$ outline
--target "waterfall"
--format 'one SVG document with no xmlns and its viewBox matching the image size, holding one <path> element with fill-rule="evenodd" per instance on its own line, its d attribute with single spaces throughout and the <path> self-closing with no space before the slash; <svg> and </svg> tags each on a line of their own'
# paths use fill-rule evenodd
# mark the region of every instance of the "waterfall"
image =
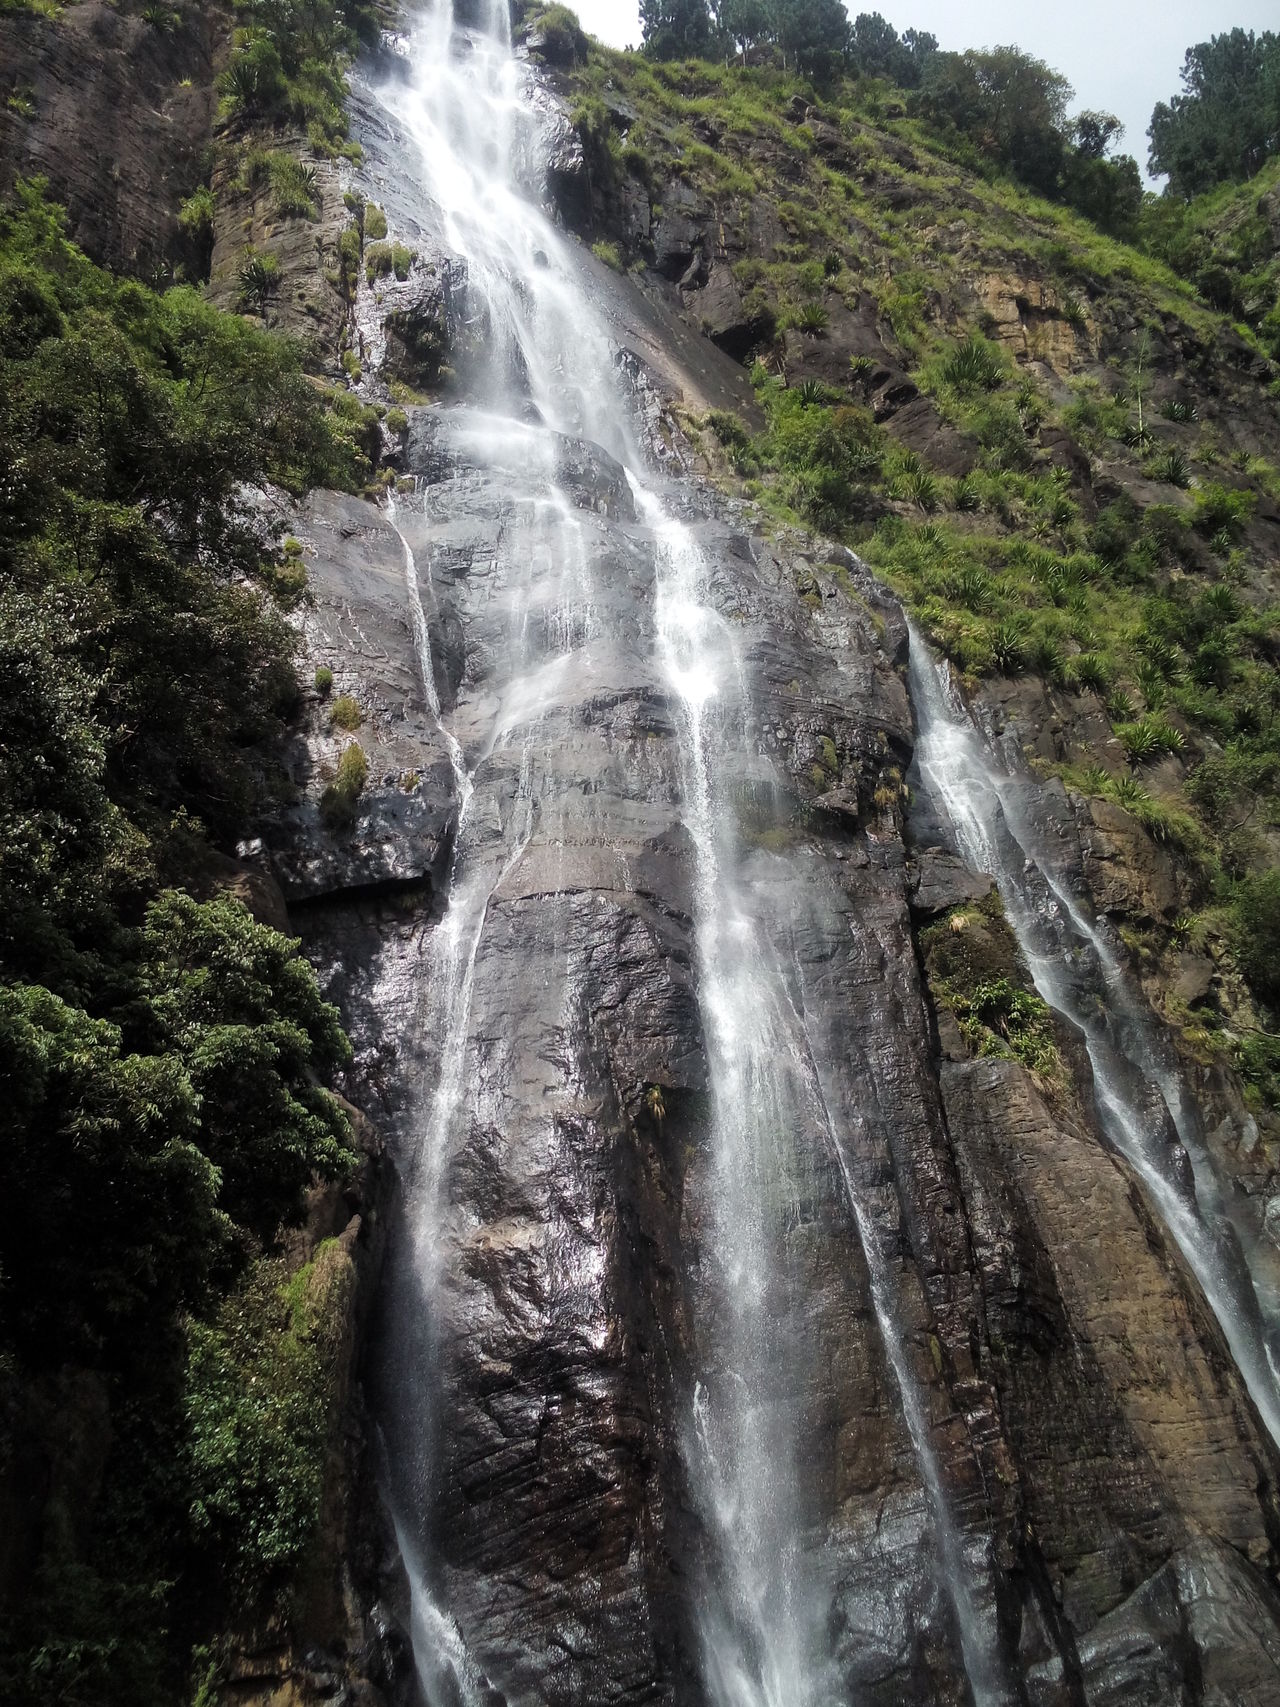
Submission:
<svg viewBox="0 0 1280 1707">
<path fill-rule="evenodd" d="M 415 1294 L 399 1308 L 426 1321 L 422 1370 L 405 1372 L 408 1405 L 391 1452 L 414 1462 L 392 1477 L 396 1520 L 412 1585 L 418 1669 L 432 1707 L 470 1703 L 485 1685 L 432 1563 L 430 1540 L 434 1442 L 431 1391 L 440 1354 L 430 1324 L 449 1279 L 439 1262 L 452 1159 L 485 1089 L 471 1023 L 477 968 L 496 900 L 546 827 L 552 785 L 541 774 L 544 722 L 567 669 L 587 679 L 605 672 L 607 593 L 558 470 L 565 437 L 599 446 L 626 469 L 638 525 L 633 538 L 653 566 L 651 650 L 677 726 L 680 814 L 692 849 L 697 976 L 710 1088 L 710 1145 L 683 1445 L 690 1487 L 709 1542 L 695 1606 L 706 1697 L 718 1707 L 815 1707 L 848 1693 L 830 1638 L 836 1568 L 797 1456 L 806 1378 L 819 1353 L 786 1325 L 806 1319 L 793 1257 L 814 1159 L 830 1161 L 847 1195 L 847 1238 L 863 1250 L 876 1322 L 932 1531 L 932 1559 L 977 1702 L 1006 1700 L 994 1624 L 970 1590 L 968 1574 L 990 1577 L 989 1560 L 964 1543 L 951 1511 L 922 1387 L 903 1348 L 895 1273 L 824 1091 L 824 1071 L 795 995 L 799 972 L 779 950 L 765 895 L 740 870 L 731 777 L 768 764 L 750 747 L 751 698 L 732 623 L 715 608 L 698 537 L 651 484 L 603 321 L 580 282 L 580 261 L 528 192 L 536 173 L 536 126 L 505 21 L 505 0 L 494 0 L 488 28 L 462 26 L 446 2 L 428 12 L 412 54 L 412 76 L 379 93 L 414 146 L 442 242 L 466 266 L 466 312 L 484 331 L 485 358 L 473 385 L 479 407 L 433 409 L 430 430 L 450 457 L 544 495 L 503 510 L 503 556 L 525 576 L 507 628 L 509 678 L 497 703 L 451 707 L 434 674 L 429 610 L 435 543 L 446 525 L 431 495 L 392 514 L 404 548 L 406 595 L 426 700 L 451 763 L 460 810 L 446 912 L 429 937 L 424 1022 L 434 1040 L 435 1086 L 424 1098 L 406 1179 Z M 773 856 L 788 882 L 824 884 L 804 860 Z"/>
<path fill-rule="evenodd" d="M 1100 923 L 1091 920 L 1075 897 L 1021 803 L 1028 784 L 1000 764 L 954 693 L 946 665 L 934 659 L 914 625 L 910 635 L 910 687 L 919 732 L 915 761 L 921 784 L 952 825 L 959 854 L 972 869 L 993 877 L 1040 996 L 1083 1034 L 1092 1068 L 1098 1115 L 1107 1138 L 1139 1174 L 1151 1202 L 1199 1282 L 1266 1428 L 1280 1442 L 1280 1391 L 1270 1348 L 1279 1329 L 1266 1278 L 1250 1261 L 1252 1242 L 1246 1230 L 1235 1225 L 1195 1115 L 1185 1100 L 1170 1046 Z"/>
</svg>

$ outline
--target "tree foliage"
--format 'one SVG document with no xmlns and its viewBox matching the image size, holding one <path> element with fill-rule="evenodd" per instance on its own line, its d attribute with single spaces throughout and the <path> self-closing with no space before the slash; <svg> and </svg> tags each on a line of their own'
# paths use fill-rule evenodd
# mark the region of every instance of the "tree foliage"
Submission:
<svg viewBox="0 0 1280 1707">
<path fill-rule="evenodd" d="M 639 8 L 644 52 L 654 59 L 667 60 L 703 56 L 710 50 L 712 39 L 712 22 L 708 0 L 641 0 Z"/>
<path fill-rule="evenodd" d="M 76 1544 L 52 1521 L 21 1603 L 0 1636 L 0 1696 L 37 1702 L 145 1703 L 174 1696 L 183 1643 L 170 1641 L 171 1586 L 185 1566 L 185 1542 L 211 1547 L 210 1580 L 219 1578 L 223 1529 L 191 1530 L 198 1488 L 181 1469 L 188 1336 L 299 1208 L 312 1179 L 339 1177 L 352 1163 L 344 1108 L 322 1085 L 347 1060 L 347 1043 L 298 948 L 227 899 L 200 903 L 176 887 L 207 854 L 203 839 L 234 840 L 265 785 L 264 749 L 296 695 L 292 631 L 274 593 L 285 581 L 273 539 L 246 494 L 269 480 L 298 493 L 314 482 L 358 488 L 369 472 L 348 417 L 327 408 L 291 344 L 178 288 L 162 296 L 98 270 L 65 237 L 62 217 L 35 185 L 22 185 L 0 216 L 0 674 L 7 698 L 0 736 L 0 1190 L 10 1208 L 0 1232 L 0 1363 L 19 1398 L 0 1411 L 0 1457 L 27 1395 L 75 1370 L 109 1396 L 111 1450 L 100 1497 L 75 1525 Z"/>
<path fill-rule="evenodd" d="M 1149 169 L 1154 173 L 1168 175 L 1171 194 L 1190 199 L 1222 182 L 1243 180 L 1255 174 L 1280 145 L 1280 35 L 1265 31 L 1260 35 L 1237 28 L 1188 48 L 1181 73 L 1182 93 L 1155 107 L 1148 133 L 1150 141 Z"/>
</svg>

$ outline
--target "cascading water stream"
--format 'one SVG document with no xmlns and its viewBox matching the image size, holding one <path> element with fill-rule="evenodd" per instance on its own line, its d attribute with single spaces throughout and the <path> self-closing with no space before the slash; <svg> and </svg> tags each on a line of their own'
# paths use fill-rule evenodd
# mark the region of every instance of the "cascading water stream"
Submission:
<svg viewBox="0 0 1280 1707">
<path fill-rule="evenodd" d="M 727 776 L 750 706 L 730 624 L 710 607 L 698 544 L 638 476 L 629 474 L 638 514 L 654 544 L 656 651 L 679 722 L 683 815 L 695 849 L 697 950 L 713 1109 L 709 1250 L 714 1336 L 704 1327 L 685 1457 L 717 1554 L 699 1609 L 707 1692 L 718 1707 L 820 1707 L 842 1689 L 827 1630 L 831 1601 L 821 1537 L 806 1516 L 796 1451 L 795 1369 L 813 1349 L 787 1343 L 788 1239 L 796 1224 L 807 1146 L 839 1149 L 807 1037 L 747 886 L 737 880 Z M 447 2 L 429 12 L 411 58 L 415 74 L 380 97 L 418 147 L 424 193 L 437 211 L 442 241 L 465 264 L 467 312 L 486 329 L 485 361 L 476 381 L 485 411 L 438 411 L 435 426 L 451 452 L 495 475 L 535 467 L 545 497 L 511 520 L 504 551 L 527 577 L 508 640 L 512 672 L 499 706 L 464 739 L 447 725 L 433 671 L 430 627 L 404 522 L 406 589 L 425 693 L 453 767 L 460 809 L 448 907 L 428 947 L 438 1079 L 423 1118 L 409 1194 L 419 1306 L 430 1317 L 440 1277 L 437 1247 L 451 1155 L 465 1117 L 474 978 L 492 902 L 527 850 L 539 810 L 536 764 L 538 727 L 568 658 L 589 671 L 598 610 L 592 565 L 571 500 L 555 478 L 561 434 L 597 443 L 631 470 L 642 465 L 604 325 L 580 285 L 573 251 L 519 185 L 533 175 L 536 126 L 510 46 L 505 0 L 493 0 L 490 28 L 460 28 Z M 854 1226 L 866 1249 L 876 1312 L 935 1528 L 940 1572 L 952 1603 L 975 1699 L 995 1703 L 993 1647 L 962 1580 L 966 1565 L 915 1380 L 901 1351 L 887 1263 L 841 1156 Z M 412 1580 L 419 1672 L 433 1707 L 474 1700 L 478 1679 L 452 1620 L 433 1597 L 430 1546 L 419 1541 L 422 1514 L 401 1509 L 396 1518 Z M 489 812 L 491 764 L 520 755 L 516 799 Z M 430 1502 L 430 1464 L 410 1496 Z"/>
<path fill-rule="evenodd" d="M 1089 921 L 1019 806 L 1019 781 L 996 758 L 951 690 L 949 675 L 911 626 L 909 683 L 919 731 L 915 762 L 925 789 L 950 822 L 961 856 L 972 869 L 993 876 L 1040 996 L 1084 1034 L 1093 1074 L 1099 1118 L 1110 1143 L 1136 1168 L 1159 1215 L 1194 1273 L 1219 1323 L 1254 1403 L 1273 1438 L 1280 1442 L 1280 1389 L 1270 1347 L 1266 1280 L 1250 1271 L 1248 1239 L 1240 1236 L 1224 1206 L 1224 1194 L 1158 1028 L 1100 926 Z"/>
<path fill-rule="evenodd" d="M 715 1244 L 724 1279 L 731 1377 L 695 1391 L 695 1448 L 732 1586 L 727 1607 L 711 1605 L 704 1621 L 708 1682 L 718 1707 L 818 1707 L 840 1687 L 822 1636 L 827 1604 L 819 1570 L 805 1554 L 794 1455 L 785 1407 L 770 1415 L 771 1371 L 796 1350 L 781 1344 L 772 1296 L 786 1281 L 769 1204 L 796 1166 L 783 1134 L 792 1133 L 795 1152 L 810 1132 L 835 1156 L 867 1265 L 876 1320 L 928 1500 L 942 1582 L 955 1616 L 965 1668 L 977 1707 L 996 1707 L 1015 1698 L 1005 1675 L 994 1617 L 980 1613 L 968 1578 L 993 1572 L 989 1554 L 967 1559 L 930 1434 L 923 1394 L 905 1353 L 890 1261 L 858 1186 L 823 1087 L 819 1055 L 789 991 L 804 982 L 797 964 L 788 976 L 768 946 L 752 895 L 738 882 L 725 832 L 733 810 L 723 788 L 726 733 L 746 712 L 732 697 L 744 682 L 730 625 L 705 602 L 702 558 L 692 533 L 634 480 L 637 502 L 658 543 L 657 628 L 660 656 L 684 720 L 684 814 L 697 855 L 701 1001 L 707 1021 L 716 1155 Z"/>
</svg>

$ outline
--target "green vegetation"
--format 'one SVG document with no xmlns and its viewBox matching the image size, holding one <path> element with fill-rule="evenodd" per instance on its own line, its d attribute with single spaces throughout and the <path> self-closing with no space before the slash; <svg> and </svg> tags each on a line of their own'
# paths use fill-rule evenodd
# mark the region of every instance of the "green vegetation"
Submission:
<svg viewBox="0 0 1280 1707">
<path fill-rule="evenodd" d="M 191 1527 L 199 1569 L 216 1561 L 222 1576 L 203 1584 L 204 1591 L 231 1608 L 268 1604 L 312 1541 L 320 1513 L 326 1441 L 350 1266 L 333 1243 L 321 1246 L 313 1262 L 290 1279 L 280 1258 L 256 1261 L 211 1320 L 191 1323 L 184 1408 L 192 1488 Z"/>
<path fill-rule="evenodd" d="M 619 272 L 625 271 L 625 266 L 619 246 L 611 241 L 601 240 L 592 244 L 592 253 L 603 263 L 614 271 Z"/>
<path fill-rule="evenodd" d="M 349 130 L 345 107 L 347 65 L 360 43 L 376 44 L 378 27 L 376 9 L 362 0 L 318 0 L 302 9 L 284 0 L 237 0 L 237 16 L 244 21 L 236 28 L 232 55 L 219 81 L 224 121 L 236 128 L 301 126 L 316 153 L 329 156 L 339 151 Z"/>
<path fill-rule="evenodd" d="M 1055 1040 L 1051 1011 L 1034 990 L 996 892 L 974 906 L 955 908 L 921 932 L 921 944 L 933 999 L 952 1014 L 966 1043 L 978 1055 L 1017 1060 L 1028 1068 L 1044 1090 L 1066 1083 L 1067 1073 Z"/>
<path fill-rule="evenodd" d="M 317 693 L 322 697 L 327 697 L 332 688 L 334 679 L 332 671 L 328 666 L 317 666 L 314 677 L 314 686 Z"/>
<path fill-rule="evenodd" d="M 1280 145 L 1280 35 L 1264 31 L 1259 37 L 1238 27 L 1187 49 L 1181 75 L 1183 92 L 1155 108 L 1150 127 L 1150 170 L 1168 176 L 1171 196 L 1187 199 L 1227 181 L 1242 181 L 1256 174 Z"/>
<path fill-rule="evenodd" d="M 523 22 L 523 33 L 535 43 L 539 56 L 550 64 L 566 67 L 585 61 L 589 48 L 588 39 L 576 15 L 569 7 L 559 4 L 537 6 L 527 12 Z"/>
<path fill-rule="evenodd" d="M 360 743 L 352 742 L 347 745 L 341 756 L 334 781 L 327 786 L 321 798 L 321 812 L 330 827 L 339 830 L 348 829 L 355 823 L 357 803 L 367 782 L 367 761 Z"/>
<path fill-rule="evenodd" d="M 664 64 L 596 49 L 573 79 L 580 132 L 592 141 L 596 171 L 636 176 L 656 199 L 666 178 L 686 177 L 720 208 L 764 193 L 758 139 L 789 163 L 785 198 L 772 202 L 785 231 L 773 254 L 739 260 L 733 274 L 759 335 L 753 381 L 768 424 L 756 434 L 722 410 L 705 421 L 727 471 L 779 518 L 816 526 L 851 542 L 908 601 L 932 639 L 969 675 L 1035 675 L 1057 693 L 1094 696 L 1105 715 L 1105 762 L 1066 769 L 1071 785 L 1109 800 L 1178 861 L 1188 905 L 1221 912 L 1266 855 L 1268 829 L 1280 822 L 1275 715 L 1280 612 L 1242 589 L 1255 578 L 1253 513 L 1277 477 L 1260 458 L 1223 456 L 1197 405 L 1198 373 L 1180 361 L 1167 330 L 1208 345 L 1222 330 L 1188 285 L 1147 255 L 1007 181 L 966 175 L 964 166 L 990 171 L 963 137 L 912 117 L 884 120 L 866 84 L 836 83 L 821 95 L 778 65 Z M 841 301 L 864 318 L 868 297 L 914 381 L 961 440 L 965 471 L 948 479 L 871 417 L 867 385 L 876 361 L 853 356 L 843 385 L 812 377 L 802 338 L 820 355 Z M 975 311 L 939 232 L 940 209 L 952 194 L 967 199 L 965 266 L 1042 277 L 1058 351 L 1078 350 L 1056 392 Z M 1092 520 L 1074 466 L 1047 446 L 1063 437 L 1117 472 L 1122 490 L 1144 478 L 1164 486 L 1164 501 L 1114 499 Z M 1226 752 L 1249 780 L 1245 823 L 1206 804 Z M 798 95 L 849 154 L 839 165 L 817 158 L 789 112 Z M 899 183 L 919 201 L 919 211 L 898 219 L 866 184 Z M 612 127 L 606 82 L 636 109 L 624 148 Z M 1111 339 L 1105 380 L 1074 372 L 1101 338 Z M 1091 115 L 1092 131 L 1070 145 L 1084 155 L 1109 133 L 1105 115 Z M 694 145 L 705 120 L 725 126 L 715 148 Z M 914 166 L 904 167 L 889 138 L 913 149 Z"/>
<path fill-rule="evenodd" d="M 402 281 L 407 279 L 415 256 L 412 250 L 400 243 L 377 242 L 368 245 L 364 251 L 364 261 L 367 280 L 371 285 L 378 279 L 394 274 L 396 278 Z"/>
<path fill-rule="evenodd" d="M 358 701 L 354 696 L 344 694 L 334 702 L 330 714 L 332 725 L 339 730 L 350 733 L 358 729 L 363 721 L 363 713 Z"/>
<path fill-rule="evenodd" d="M 9 703 L 0 742 L 0 1186 L 15 1209 L 0 1236 L 0 1358 L 11 1397 L 0 1420 L 0 1455 L 10 1462 L 49 1392 L 63 1392 L 69 1426 L 101 1435 L 102 1478 L 79 1509 L 49 1509 L 38 1565 L 0 1635 L 0 1695 L 42 1707 L 73 1701 L 149 1704 L 182 1696 L 190 1646 L 228 1605 L 265 1607 L 314 1507 L 309 1492 L 273 1536 L 251 1523 L 241 1465 L 228 1458 L 223 1483 L 210 1418 L 214 1342 L 229 1306 L 317 1176 L 338 1179 L 352 1163 L 347 1115 L 322 1083 L 345 1065 L 349 1046 L 297 948 L 227 898 L 198 902 L 183 886 L 210 893 L 216 846 L 235 844 L 273 781 L 266 755 L 298 699 L 292 633 L 276 595 L 297 596 L 297 541 L 278 551 L 242 492 L 267 480 L 298 493 L 315 482 L 358 490 L 370 475 L 352 417 L 326 405 L 290 344 L 180 288 L 161 295 L 100 272 L 65 238 L 62 215 L 27 184 L 0 214 L 0 658 Z M 261 1349 L 287 1386 L 291 1352 Z"/>
</svg>

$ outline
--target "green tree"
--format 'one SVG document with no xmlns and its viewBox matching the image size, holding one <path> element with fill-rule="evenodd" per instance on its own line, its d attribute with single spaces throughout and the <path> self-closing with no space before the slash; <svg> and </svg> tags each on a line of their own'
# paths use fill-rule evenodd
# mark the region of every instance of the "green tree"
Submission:
<svg viewBox="0 0 1280 1707">
<path fill-rule="evenodd" d="M 1236 29 L 1188 48 L 1180 76 L 1184 91 L 1155 107 L 1148 133 L 1150 141 L 1149 170 L 1169 176 L 1168 193 L 1188 199 L 1224 181 L 1240 181 L 1253 175 L 1280 145 L 1280 35 Z"/>
<path fill-rule="evenodd" d="M 652 59 L 667 60 L 704 56 L 709 52 L 712 39 L 711 14 L 707 0 L 639 0 L 643 51 Z"/>
<path fill-rule="evenodd" d="M 3 1326 L 25 1363 L 115 1360 L 144 1328 L 156 1333 L 178 1307 L 199 1307 L 212 1274 L 233 1269 L 248 1251 L 300 1211 L 303 1191 L 314 1176 L 338 1177 L 351 1163 L 349 1126 L 340 1104 L 317 1083 L 349 1057 L 335 1010 L 320 999 L 312 970 L 289 940 L 256 923 L 237 901 L 198 902 L 171 891 L 150 906 L 140 941 L 141 957 L 110 1018 L 96 1018 L 35 984 L 0 985 L 0 1191 L 24 1213 L 7 1218 L 0 1232 Z"/>
<path fill-rule="evenodd" d="M 938 53 L 930 59 L 920 91 L 913 99 L 913 110 L 934 124 L 966 135 L 982 153 L 1046 195 L 1057 193 L 1068 143 L 1066 109 L 1074 93 L 1067 79 L 1040 60 L 1010 45 L 958 54 Z"/>
<path fill-rule="evenodd" d="M 744 59 L 749 51 L 772 39 L 774 23 L 772 0 L 719 0 L 715 15 L 716 28 Z"/>
<path fill-rule="evenodd" d="M 1073 119 L 1070 134 L 1071 146 L 1065 151 L 1063 163 L 1062 198 L 1108 233 L 1131 241 L 1136 236 L 1143 203 L 1143 187 L 1137 162 L 1129 156 L 1111 157 L 1111 151 L 1124 135 L 1124 126 L 1116 115 L 1096 110 L 1084 110 Z"/>
<path fill-rule="evenodd" d="M 851 23 L 841 0 L 773 0 L 776 39 L 787 61 L 805 74 L 819 81 L 827 81 L 843 69 L 847 61 Z"/>
</svg>

